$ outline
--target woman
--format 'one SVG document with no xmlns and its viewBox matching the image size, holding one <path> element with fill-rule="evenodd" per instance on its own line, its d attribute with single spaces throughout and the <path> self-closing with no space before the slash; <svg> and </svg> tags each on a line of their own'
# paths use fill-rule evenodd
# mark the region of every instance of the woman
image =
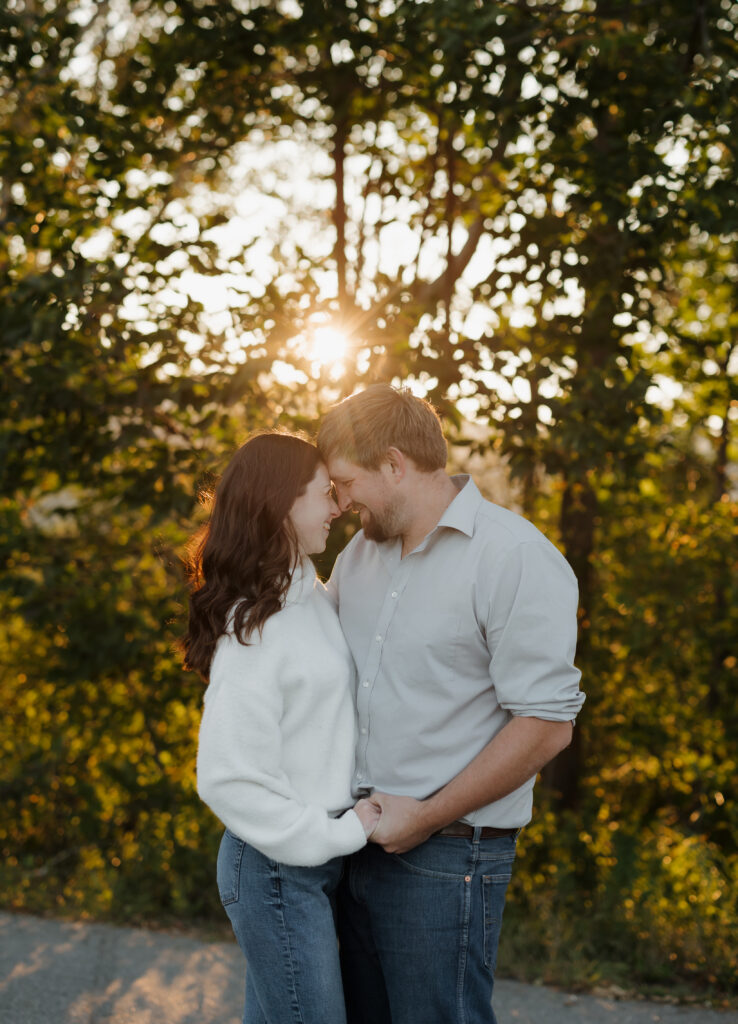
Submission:
<svg viewBox="0 0 738 1024">
<path fill-rule="evenodd" d="M 339 514 L 328 473 L 313 445 L 295 436 L 273 433 L 254 436 L 235 453 L 217 488 L 210 520 L 189 561 L 191 592 L 189 627 L 184 641 L 185 663 L 208 681 L 199 741 L 197 772 L 199 794 L 226 826 L 218 855 L 217 874 L 219 894 L 248 963 L 244 1023 L 281 1024 L 297 1020 L 309 1024 L 343 1024 L 345 1017 L 333 913 L 333 897 L 342 869 L 342 857 L 362 847 L 378 822 L 379 810 L 366 799 L 352 806 L 351 786 L 356 728 L 351 689 L 352 661 L 335 613 L 307 555 L 323 552 L 332 520 Z"/>
</svg>

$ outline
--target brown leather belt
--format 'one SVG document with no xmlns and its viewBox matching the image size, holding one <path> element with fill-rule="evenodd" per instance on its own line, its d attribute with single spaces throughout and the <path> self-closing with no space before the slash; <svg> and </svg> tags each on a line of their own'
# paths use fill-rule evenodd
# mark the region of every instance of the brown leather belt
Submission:
<svg viewBox="0 0 738 1024">
<path fill-rule="evenodd" d="M 433 834 L 438 835 L 469 838 L 473 838 L 475 830 L 473 826 L 459 821 L 455 821 Z M 480 838 L 484 839 L 501 837 L 514 835 L 521 830 L 517 828 L 500 828 L 485 826 L 481 828 Z"/>
</svg>

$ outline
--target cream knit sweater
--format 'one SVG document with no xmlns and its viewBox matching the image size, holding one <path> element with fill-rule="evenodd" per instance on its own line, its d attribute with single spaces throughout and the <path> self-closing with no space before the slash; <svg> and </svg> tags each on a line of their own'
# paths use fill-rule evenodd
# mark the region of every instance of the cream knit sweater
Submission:
<svg viewBox="0 0 738 1024">
<path fill-rule="evenodd" d="M 197 761 L 198 793 L 230 831 L 271 859 L 294 865 L 317 865 L 360 849 L 366 842 L 363 826 L 353 810 L 336 817 L 354 804 L 350 786 L 354 763 L 356 724 L 352 693 L 353 663 L 334 610 L 308 559 L 295 571 L 283 608 L 266 621 L 261 640 L 255 632 L 248 647 L 238 643 L 230 628 L 217 642 L 204 702 Z"/>
</svg>

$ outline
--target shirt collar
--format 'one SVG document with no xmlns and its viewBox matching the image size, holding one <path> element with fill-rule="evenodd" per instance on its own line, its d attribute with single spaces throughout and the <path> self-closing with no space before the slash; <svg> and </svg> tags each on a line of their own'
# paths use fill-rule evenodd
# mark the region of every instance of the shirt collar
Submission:
<svg viewBox="0 0 738 1024">
<path fill-rule="evenodd" d="M 484 499 L 469 474 L 455 474 L 451 478 L 458 492 L 447 507 L 436 525 L 414 551 L 423 551 L 430 540 L 442 527 L 454 528 L 472 538 L 474 531 L 474 527 L 478 510 Z M 385 564 L 390 569 L 400 557 L 402 544 L 400 537 L 377 543 L 377 549 Z"/>
<path fill-rule="evenodd" d="M 458 474 L 450 477 L 458 491 L 457 495 L 446 508 L 438 523 L 436 528 L 445 527 L 455 529 L 471 537 L 473 536 L 475 523 L 478 510 L 483 501 L 482 496 L 474 482 L 468 474 Z"/>
</svg>

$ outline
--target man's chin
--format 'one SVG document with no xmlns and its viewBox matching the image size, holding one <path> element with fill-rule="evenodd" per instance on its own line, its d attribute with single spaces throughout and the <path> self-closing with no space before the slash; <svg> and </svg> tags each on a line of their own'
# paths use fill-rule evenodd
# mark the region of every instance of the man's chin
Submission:
<svg viewBox="0 0 738 1024">
<path fill-rule="evenodd" d="M 390 533 L 368 513 L 359 517 L 365 537 L 372 541 L 380 543 L 392 539 Z"/>
</svg>

